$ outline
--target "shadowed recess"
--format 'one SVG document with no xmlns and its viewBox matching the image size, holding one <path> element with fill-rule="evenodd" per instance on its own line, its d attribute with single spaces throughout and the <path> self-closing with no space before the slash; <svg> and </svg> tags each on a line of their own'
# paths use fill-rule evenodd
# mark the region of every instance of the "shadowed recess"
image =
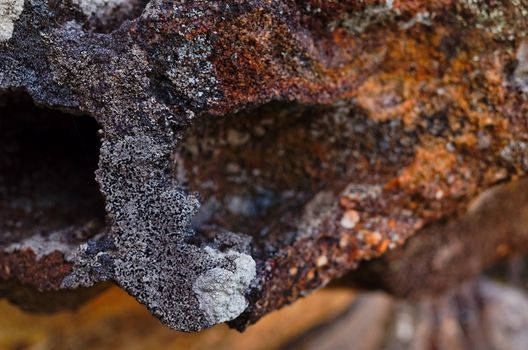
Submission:
<svg viewBox="0 0 528 350">
<path fill-rule="evenodd" d="M 202 206 L 194 219 L 194 226 L 201 232 L 214 231 L 215 227 L 252 235 L 258 252 L 272 255 L 277 249 L 294 241 L 313 220 L 317 220 L 325 209 L 349 183 L 376 184 L 383 183 L 396 174 L 400 166 L 409 161 L 413 154 L 414 133 L 405 132 L 399 121 L 387 122 L 377 122 L 370 119 L 358 108 L 344 103 L 336 106 L 301 106 L 294 103 L 273 103 L 264 106 L 221 117 L 208 116 L 197 121 L 188 129 L 182 142 L 174 154 L 174 171 L 181 183 L 201 196 Z"/>
<path fill-rule="evenodd" d="M 71 230 L 76 235 L 91 235 L 94 228 L 103 226 L 105 217 L 104 202 L 93 173 L 97 167 L 100 143 L 97 133 L 99 126 L 93 118 L 85 116 L 75 116 L 58 111 L 36 107 L 27 96 L 20 94 L 0 95 L 0 245 L 16 242 L 37 234 L 45 236 L 72 227 L 84 227 L 86 230 Z M 76 240 L 88 237 L 71 237 Z"/>
</svg>

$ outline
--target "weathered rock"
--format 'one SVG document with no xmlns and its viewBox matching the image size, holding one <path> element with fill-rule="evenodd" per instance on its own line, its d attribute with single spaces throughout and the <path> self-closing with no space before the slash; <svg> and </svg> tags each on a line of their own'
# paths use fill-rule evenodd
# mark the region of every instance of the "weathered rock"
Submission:
<svg viewBox="0 0 528 350">
<path fill-rule="evenodd" d="M 465 211 L 470 201 L 492 185 L 520 178 L 528 170 L 525 69 L 526 2 L 448 1 L 245 1 L 201 2 L 81 1 L 63 2 L 28 0 L 21 6 L 18 0 L 0 0 L 0 91 L 5 104 L 0 111 L 3 135 L 0 159 L 0 216 L 21 215 L 12 223 L 0 224 L 0 276 L 47 290 L 89 286 L 104 281 L 114 281 L 136 297 L 167 325 L 180 330 L 198 330 L 230 319 L 238 329 L 354 268 L 360 263 L 396 249 L 428 223 L 454 218 Z M 99 153 L 96 176 L 100 194 L 91 178 L 94 162 L 76 163 L 85 153 L 90 160 Z M 39 137 L 11 137 L 26 121 Z M 85 150 L 75 150 L 75 130 L 89 139 Z M 72 114 L 73 128 L 57 132 L 65 113 Z M 19 95 L 26 94 L 47 111 L 29 107 Z M 46 155 L 44 166 L 37 166 L 35 153 Z M 96 119 L 98 126 L 90 125 L 80 113 Z M 100 128 L 100 151 L 94 129 Z"/>
<path fill-rule="evenodd" d="M 467 211 L 454 220 L 432 224 L 422 230 L 401 248 L 388 253 L 380 259 L 367 263 L 341 280 L 344 283 L 350 283 L 388 290 L 392 294 L 404 298 L 418 298 L 425 294 L 439 295 L 448 291 L 456 284 L 461 283 L 496 265 L 500 261 L 512 256 L 522 257 L 526 252 L 526 229 L 528 222 L 528 179 L 524 179 L 499 185 L 485 191 L 470 204 Z"/>
</svg>

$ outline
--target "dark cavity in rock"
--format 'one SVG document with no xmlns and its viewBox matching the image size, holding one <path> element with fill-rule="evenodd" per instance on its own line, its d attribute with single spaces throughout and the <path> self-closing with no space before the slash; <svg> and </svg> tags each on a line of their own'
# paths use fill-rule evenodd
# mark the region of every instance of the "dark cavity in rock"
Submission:
<svg viewBox="0 0 528 350">
<path fill-rule="evenodd" d="M 80 115 L 71 115 L 56 110 L 37 108 L 26 95 L 14 94 L 0 96 L 0 198 L 0 246 L 16 242 L 37 234 L 45 236 L 57 231 L 76 226 L 101 227 L 104 223 L 105 215 L 103 198 L 100 193 L 93 173 L 97 167 L 100 143 L 97 133 L 99 126 L 93 118 Z M 94 233 L 82 231 L 88 235 Z"/>
</svg>

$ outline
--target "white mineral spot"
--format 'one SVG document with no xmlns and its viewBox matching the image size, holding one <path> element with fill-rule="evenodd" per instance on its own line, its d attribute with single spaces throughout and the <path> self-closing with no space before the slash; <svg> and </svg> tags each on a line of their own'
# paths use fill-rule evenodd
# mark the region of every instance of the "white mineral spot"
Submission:
<svg viewBox="0 0 528 350">
<path fill-rule="evenodd" d="M 318 267 L 321 267 L 327 265 L 328 261 L 328 259 L 326 255 L 319 256 L 316 262 L 316 266 Z"/>
<path fill-rule="evenodd" d="M 193 286 L 193 290 L 196 294 L 201 308 L 211 325 L 228 321 L 237 317 L 247 308 L 248 303 L 244 295 L 245 292 L 256 275 L 256 264 L 252 257 L 246 254 L 230 250 L 224 253 L 207 246 L 205 250 L 212 258 L 220 260 L 227 259 L 234 262 L 235 268 L 232 270 L 217 267 L 207 271 L 198 277 Z"/>
<path fill-rule="evenodd" d="M 112 10 L 126 3 L 128 0 L 73 0 L 72 2 L 80 8 L 87 17 L 94 15 L 99 18 L 103 17 Z"/>
<path fill-rule="evenodd" d="M 9 40 L 12 37 L 15 23 L 18 19 L 22 12 L 24 7 L 24 0 L 0 0 L 0 42 L 4 42 Z"/>
<path fill-rule="evenodd" d="M 340 221 L 340 225 L 344 228 L 346 229 L 350 229 L 354 228 L 359 221 L 360 220 L 360 216 L 359 215 L 356 211 L 352 210 L 347 210 L 342 217 Z"/>
</svg>

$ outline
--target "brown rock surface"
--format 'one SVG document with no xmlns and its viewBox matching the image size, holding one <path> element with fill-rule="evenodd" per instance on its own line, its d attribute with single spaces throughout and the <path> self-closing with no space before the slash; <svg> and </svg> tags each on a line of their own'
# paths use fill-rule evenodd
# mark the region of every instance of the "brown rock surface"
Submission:
<svg viewBox="0 0 528 350">
<path fill-rule="evenodd" d="M 163 323 L 178 330 L 195 331 L 228 321 L 240 330 L 267 314 L 353 270 L 371 277 L 352 281 L 361 286 L 378 285 L 405 296 L 424 280 L 435 293 L 476 275 L 506 255 L 525 253 L 528 241 L 518 223 L 525 222 L 518 210 L 525 204 L 528 141 L 526 25 L 528 5 L 525 1 L 240 1 L 204 2 L 193 1 L 67 2 L 0 0 L 0 38 L 0 273 L 1 283 L 31 286 L 38 293 L 91 286 L 106 281 L 115 282 L 148 307 Z M 471 202 L 494 186 L 508 182 L 521 197 L 510 213 L 512 225 L 482 219 L 487 231 L 479 235 L 479 220 L 466 222 Z M 441 250 L 467 232 L 460 245 L 472 266 L 450 265 Z M 376 274 L 363 262 L 385 256 Z M 424 262 L 429 264 L 406 277 L 407 267 Z M 17 291 L 6 287 L 0 291 L 12 300 Z M 502 224 L 496 236 L 489 225 Z M 447 229 L 434 229 L 447 221 Z"/>
</svg>

